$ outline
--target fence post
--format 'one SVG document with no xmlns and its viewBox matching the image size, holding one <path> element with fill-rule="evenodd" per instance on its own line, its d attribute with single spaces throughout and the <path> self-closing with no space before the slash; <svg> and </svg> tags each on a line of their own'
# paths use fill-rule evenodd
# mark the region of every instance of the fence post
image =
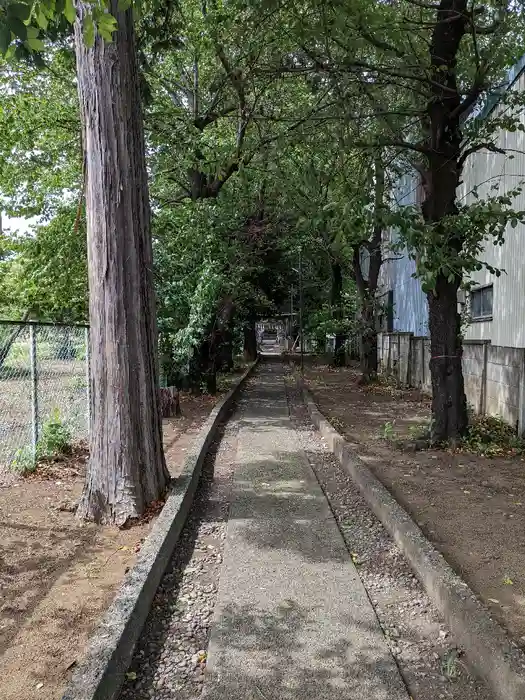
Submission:
<svg viewBox="0 0 525 700">
<path fill-rule="evenodd" d="M 413 363 L 414 345 L 413 340 L 414 336 L 413 333 L 410 333 L 408 343 L 407 371 L 406 372 L 406 383 L 408 387 L 413 387 Z"/>
<path fill-rule="evenodd" d="M 481 382 L 480 395 L 480 402 L 479 409 L 480 415 L 484 416 L 486 413 L 487 380 L 488 360 L 488 343 L 483 341 L 483 361 Z"/>
<path fill-rule="evenodd" d="M 520 364 L 519 383 L 519 396 L 518 419 L 518 434 L 521 438 L 525 433 L 525 349 L 522 349 L 522 356 Z"/>
<path fill-rule="evenodd" d="M 399 333 L 397 336 L 397 365 L 396 369 L 397 371 L 397 375 L 396 380 L 399 387 L 402 379 L 401 376 L 401 337 Z"/>
<path fill-rule="evenodd" d="M 85 345 L 86 349 L 85 358 L 86 382 L 86 390 L 87 408 L 86 412 L 87 426 L 88 437 L 91 431 L 91 369 L 90 346 L 90 338 L 89 327 L 85 327 Z"/>
<path fill-rule="evenodd" d="M 36 459 L 37 444 L 39 435 L 38 416 L 38 382 L 37 359 L 37 353 L 36 336 L 34 324 L 32 322 L 29 326 L 30 344 L 30 360 L 31 382 L 31 394 L 32 416 L 32 445 L 33 455 Z"/>
</svg>

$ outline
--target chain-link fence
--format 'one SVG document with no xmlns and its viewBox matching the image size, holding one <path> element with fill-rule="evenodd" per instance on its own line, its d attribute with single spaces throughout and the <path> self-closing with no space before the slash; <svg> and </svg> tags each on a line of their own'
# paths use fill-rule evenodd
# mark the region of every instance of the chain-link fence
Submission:
<svg viewBox="0 0 525 700">
<path fill-rule="evenodd" d="M 47 421 L 58 420 L 67 427 L 73 441 L 84 439 L 88 437 L 89 417 L 88 372 L 89 360 L 88 327 L 1 321 L 0 326 L 0 468 L 10 465 L 20 450 L 36 452 L 39 437 Z"/>
</svg>

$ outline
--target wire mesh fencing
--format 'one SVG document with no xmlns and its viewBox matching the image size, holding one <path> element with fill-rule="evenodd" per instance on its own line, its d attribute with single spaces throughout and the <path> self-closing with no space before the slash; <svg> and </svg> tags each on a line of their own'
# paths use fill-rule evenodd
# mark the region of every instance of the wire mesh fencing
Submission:
<svg viewBox="0 0 525 700">
<path fill-rule="evenodd" d="M 36 454 L 38 442 L 48 421 L 59 421 L 67 430 L 73 442 L 88 438 L 89 425 L 89 384 L 88 380 L 89 358 L 87 327 L 43 324 L 28 322 L 0 322 L 0 467 L 9 467 L 21 452 Z"/>
</svg>

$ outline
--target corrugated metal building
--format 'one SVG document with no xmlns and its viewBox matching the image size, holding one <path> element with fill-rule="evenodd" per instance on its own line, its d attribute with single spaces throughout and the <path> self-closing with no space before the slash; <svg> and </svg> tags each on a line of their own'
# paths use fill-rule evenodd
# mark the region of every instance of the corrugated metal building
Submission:
<svg viewBox="0 0 525 700">
<path fill-rule="evenodd" d="M 499 277 L 484 269 L 471 275 L 475 285 L 469 297 L 469 312 L 472 321 L 466 332 L 466 340 L 490 340 L 492 344 L 510 348 L 525 347 L 525 316 L 524 312 L 525 288 L 525 227 L 519 224 L 514 228 L 508 226 L 505 237 L 505 243 L 501 246 L 488 242 L 480 259 L 502 271 Z M 472 155 L 465 165 L 461 190 L 458 194 L 460 201 L 471 202 L 475 200 L 473 192 L 476 187 L 480 199 L 495 194 L 502 194 L 517 187 L 525 178 L 525 133 L 518 130 L 514 131 L 500 130 L 495 140 L 496 146 L 508 151 L 506 155 L 483 150 Z M 510 89 L 525 91 L 525 56 L 509 74 Z M 514 200 L 514 209 L 525 210 L 525 191 Z M 492 109 L 497 113 L 503 113 L 507 108 L 501 105 L 489 105 L 481 119 Z M 520 121 L 525 129 L 525 111 L 522 111 Z M 497 186 L 497 191 L 491 188 Z"/>
<path fill-rule="evenodd" d="M 395 252 L 391 250 L 391 246 L 399 239 L 397 231 L 391 229 L 386 233 L 384 241 L 384 254 L 385 261 L 382 266 L 380 276 L 380 283 L 384 302 L 391 306 L 391 311 L 389 327 L 384 329 L 391 331 L 411 332 L 418 336 L 428 335 L 428 309 L 426 297 L 421 288 L 419 280 L 414 277 L 415 269 L 415 261 L 410 258 L 407 251 Z M 419 179 L 415 173 L 405 175 L 401 177 L 395 189 L 394 196 L 398 206 L 403 206 L 416 204 L 418 196 L 418 185 Z"/>
</svg>

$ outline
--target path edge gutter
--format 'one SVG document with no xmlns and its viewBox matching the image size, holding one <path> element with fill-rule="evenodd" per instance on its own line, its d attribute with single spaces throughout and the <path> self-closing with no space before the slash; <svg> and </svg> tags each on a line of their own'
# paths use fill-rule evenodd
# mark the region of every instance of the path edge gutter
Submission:
<svg viewBox="0 0 525 700">
<path fill-rule="evenodd" d="M 119 693 L 132 660 L 134 650 L 150 610 L 155 594 L 174 551 L 191 508 L 198 485 L 205 457 L 218 431 L 220 425 L 231 409 L 240 390 L 259 362 L 259 358 L 247 369 L 224 398 L 213 408 L 186 455 L 181 474 L 176 480 L 161 512 L 142 547 L 135 563 L 125 576 L 119 590 L 91 636 L 84 657 L 75 671 L 63 695 L 61 700 L 115 700 Z"/>
<path fill-rule="evenodd" d="M 386 529 L 405 556 L 429 597 L 443 617 L 457 643 L 464 651 L 469 667 L 493 692 L 495 700 L 525 700 L 525 655 L 512 641 L 502 627 L 495 621 L 470 588 L 453 570 L 442 555 L 427 538 L 405 510 L 355 453 L 348 442 L 331 424 L 320 411 L 303 379 L 293 368 L 294 374 L 311 419 L 344 469 L 357 485 L 370 508 Z"/>
</svg>

